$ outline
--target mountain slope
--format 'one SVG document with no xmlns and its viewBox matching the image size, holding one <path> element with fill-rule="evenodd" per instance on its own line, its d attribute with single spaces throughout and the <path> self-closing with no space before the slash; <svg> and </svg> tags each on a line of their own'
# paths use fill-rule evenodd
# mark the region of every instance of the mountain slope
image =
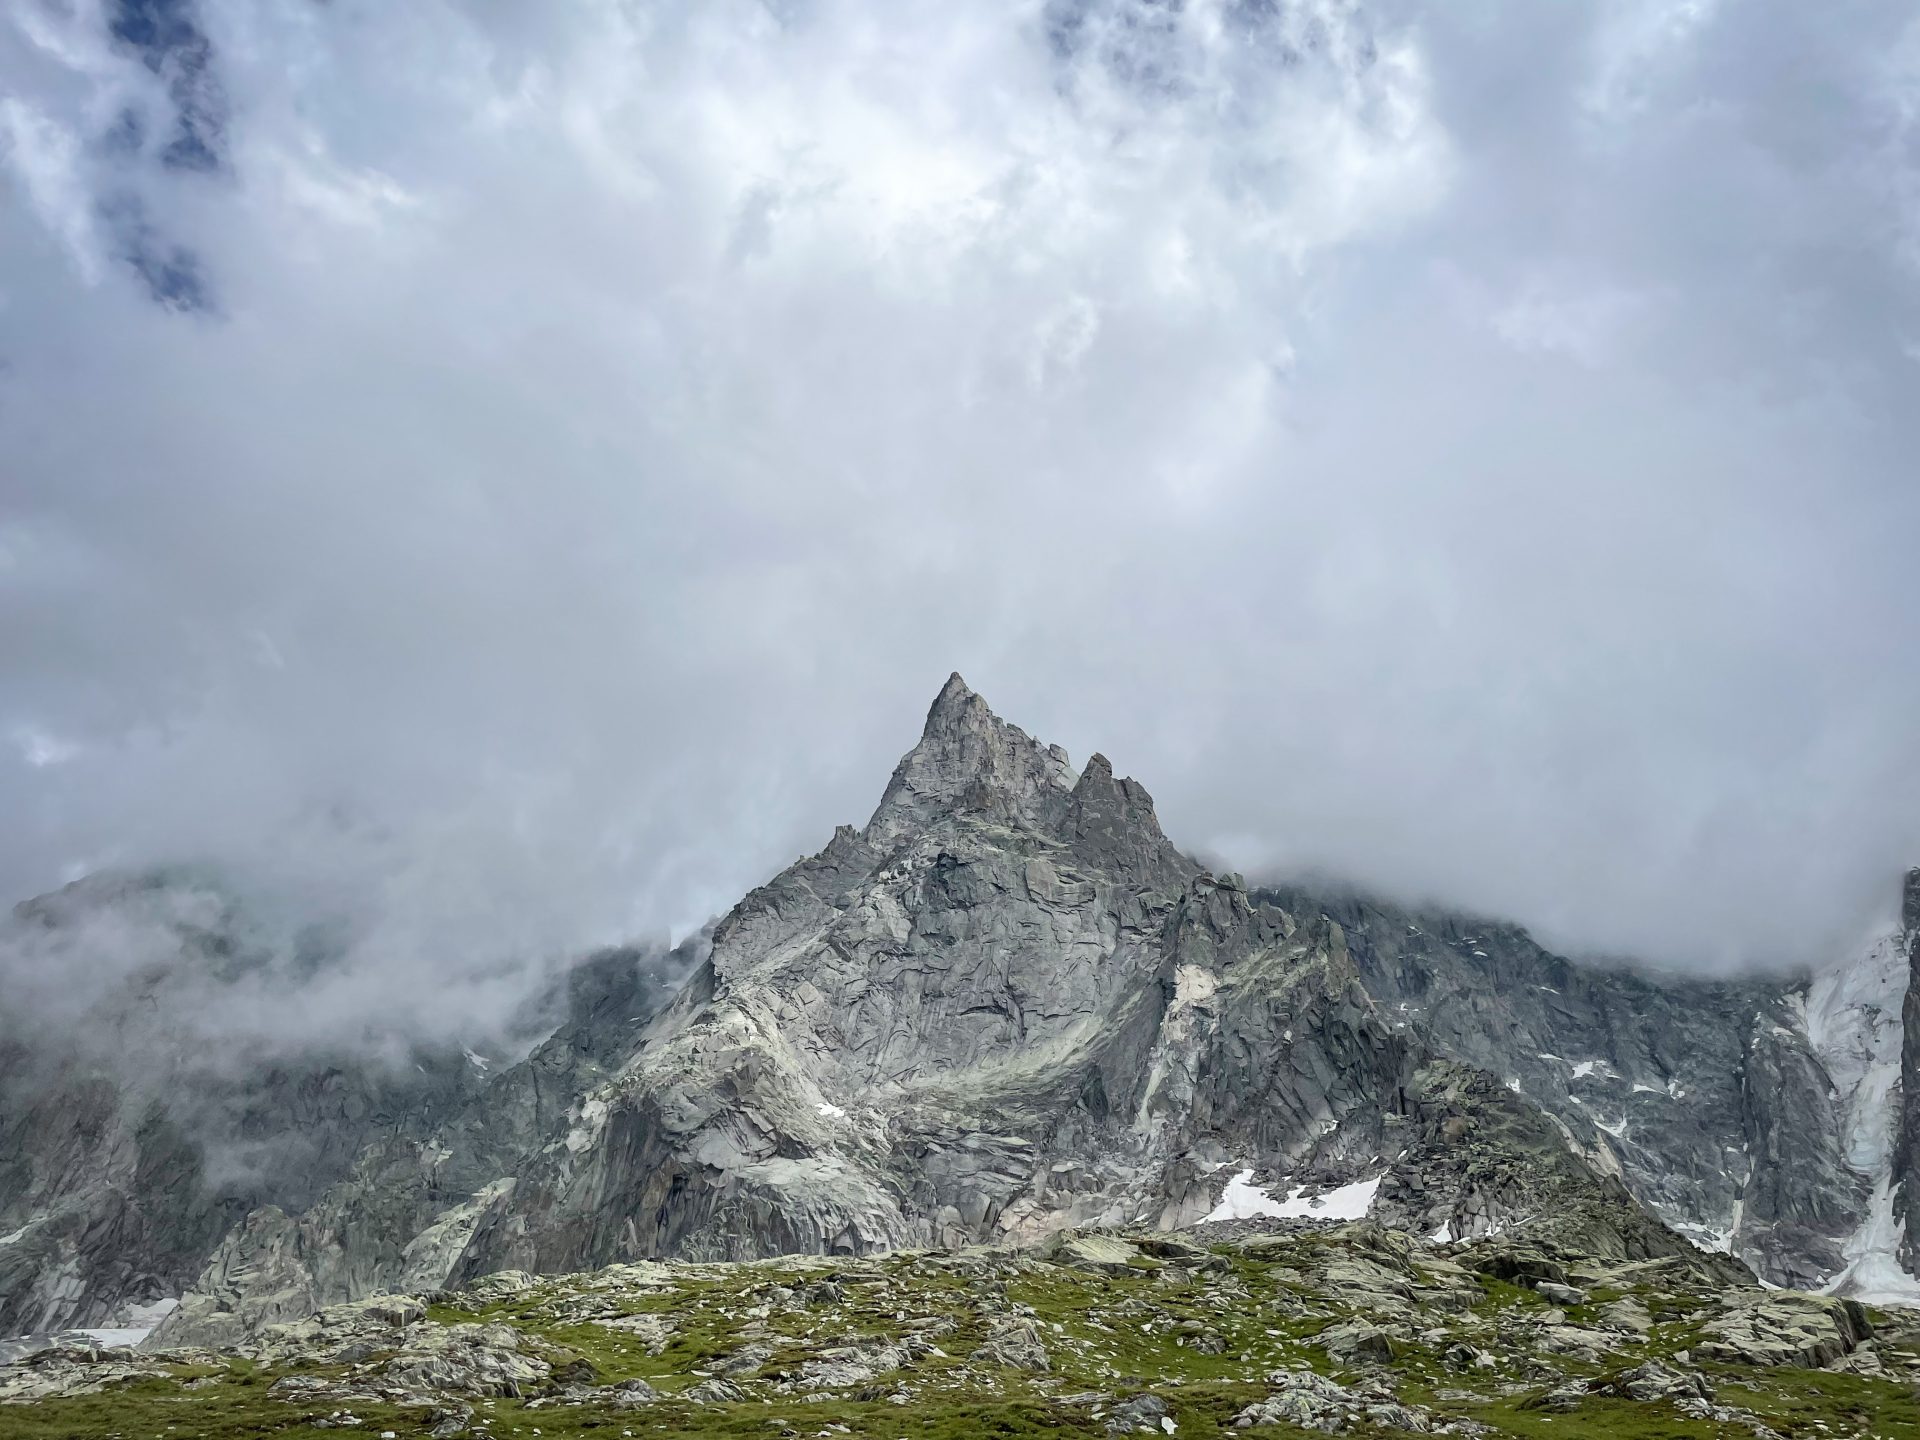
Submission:
<svg viewBox="0 0 1920 1440">
<path fill-rule="evenodd" d="M 1537 1208 L 1538 1186 L 1483 1183 L 1494 1112 L 1526 1107 L 1490 1078 L 1436 1070 L 1443 1054 L 1374 1003 L 1339 922 L 1300 906 L 1292 911 L 1182 856 L 1161 833 L 1148 793 L 1096 756 L 1076 775 L 1064 755 L 1000 720 L 955 676 L 934 702 L 920 743 L 902 760 L 872 818 L 745 897 L 715 928 L 708 951 L 680 996 L 627 1034 L 627 1058 L 571 1105 L 565 1124 L 418 1241 L 416 1208 L 391 1232 L 375 1198 L 389 1182 L 351 1177 L 276 1255 L 431 1255 L 447 1267 L 414 1283 L 454 1283 L 503 1268 L 555 1273 L 636 1258 L 740 1259 L 775 1252 L 866 1253 L 907 1245 L 1035 1238 L 1073 1224 L 1186 1223 L 1214 1208 L 1226 1165 L 1325 1183 L 1403 1175 L 1393 1191 L 1425 1228 L 1477 1235 Z M 1530 1153 L 1536 1180 L 1557 1163 L 1593 1203 L 1570 1205 L 1620 1253 L 1669 1253 L 1680 1245 L 1548 1125 Z M 265 1313 L 217 1262 L 215 1282 L 185 1303 L 165 1339 L 224 1335 Z M 273 1288 L 346 1299 L 337 1280 L 276 1272 Z M 435 1137 L 459 1164 L 462 1137 Z M 245 1233 L 228 1250 L 267 1243 Z"/>
<path fill-rule="evenodd" d="M 509 1268 L 556 1274 L 641 1258 L 742 1259 L 776 1253 L 865 1254 L 914 1245 L 1035 1240 L 1069 1226 L 1190 1224 L 1214 1210 L 1231 1180 L 1252 1196 L 1282 1181 L 1302 1198 L 1341 1186 L 1411 1232 L 1471 1239 L 1515 1227 L 1564 1231 L 1584 1254 L 1697 1256 L 1672 1228 L 1745 1259 L 1769 1279 L 1808 1287 L 1853 1273 L 1861 1237 L 1892 1213 L 1892 1162 L 1876 1172 L 1853 1138 L 1886 1080 L 1883 1014 L 1808 981 L 1707 984 L 1569 964 L 1513 927 L 1297 890 L 1253 890 L 1182 855 L 1161 831 L 1149 794 L 1095 754 L 1083 768 L 1000 719 L 954 675 L 870 818 L 753 891 L 666 967 L 687 979 L 663 993 L 633 955 L 604 956 L 577 971 L 566 1022 L 523 1061 L 385 1127 L 306 1199 L 261 1206 L 226 1234 L 156 1342 L 228 1341 L 264 1323 L 384 1288 L 433 1289 Z"/>
<path fill-rule="evenodd" d="M 78 970 L 109 956 L 127 969 L 96 989 L 67 980 L 74 1011 L 52 1026 L 18 993 L 0 1015 L 0 1336 L 117 1321 L 181 1293 L 199 1273 L 211 1248 L 251 1210 L 269 1204 L 305 1210 L 380 1137 L 424 1137 L 480 1087 L 470 1065 L 456 1053 L 416 1051 L 390 1066 L 343 1053 L 253 1054 L 213 1050 L 180 1022 L 183 1014 L 260 975 L 265 965 L 233 900 L 198 875 L 96 876 L 18 908 L 9 940 L 58 987 L 63 966 Z"/>
<path fill-rule="evenodd" d="M 1846 1246 L 1868 1217 L 1875 1177 L 1888 1171 L 1883 1141 L 1877 1166 L 1860 1147 L 1888 1093 L 1887 1046 L 1897 1058 L 1899 996 L 1885 958 L 1899 943 L 1889 936 L 1809 980 L 1708 982 L 1570 962 L 1541 948 L 1516 926 L 1452 915 L 1411 913 L 1363 899 L 1274 892 L 1279 903 L 1297 908 L 1317 905 L 1344 925 L 1364 986 L 1384 1009 L 1439 1050 L 1489 1069 L 1559 1120 L 1601 1168 L 1616 1168 L 1642 1202 L 1701 1244 L 1734 1251 L 1774 1282 L 1816 1288 L 1847 1267 Z M 1863 1046 L 1881 1058 L 1858 1058 Z"/>
</svg>

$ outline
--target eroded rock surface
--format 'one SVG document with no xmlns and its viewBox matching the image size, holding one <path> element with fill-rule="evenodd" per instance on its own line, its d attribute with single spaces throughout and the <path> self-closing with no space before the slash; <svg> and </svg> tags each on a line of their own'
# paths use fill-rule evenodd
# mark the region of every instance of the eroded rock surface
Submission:
<svg viewBox="0 0 1920 1440">
<path fill-rule="evenodd" d="M 462 1062 L 445 1089 L 386 1118 L 376 1139 L 346 1125 L 288 1194 L 195 1200 L 191 1218 L 151 1213 L 171 1244 L 158 1259 L 149 1231 L 62 1220 L 53 1161 L 24 1182 L 0 1164 L 0 1221 L 21 1227 L 0 1245 L 0 1301 L 25 1323 L 77 1324 L 125 1302 L 188 1292 L 152 1344 L 229 1343 L 320 1307 L 386 1290 L 434 1290 L 504 1271 L 552 1274 L 649 1259 L 740 1260 L 785 1253 L 856 1257 L 903 1247 L 1014 1243 L 1106 1226 L 1186 1227 L 1244 1200 L 1258 1213 L 1308 1213 L 1328 1195 L 1356 1195 L 1375 1218 L 1420 1236 L 1462 1241 L 1549 1223 L 1570 1247 L 1618 1261 L 1655 1261 L 1695 1244 L 1732 1252 L 1772 1281 L 1810 1286 L 1855 1274 L 1880 1227 L 1893 1235 L 1892 1130 L 1862 1149 L 1860 1116 L 1899 1099 L 1849 1030 L 1874 1023 L 1875 1005 L 1810 1007 L 1807 981 L 1705 985 L 1567 963 L 1510 926 L 1286 889 L 1255 889 L 1185 858 L 1161 831 L 1150 795 L 1095 754 L 1083 767 L 1000 719 L 955 675 L 870 816 L 748 895 L 668 967 L 689 977 L 672 994 L 650 994 L 631 956 L 601 956 L 576 971 L 560 1028 L 521 1063 L 485 1074 Z M 158 1182 L 114 1159 L 86 1192 L 142 1197 Z"/>
</svg>

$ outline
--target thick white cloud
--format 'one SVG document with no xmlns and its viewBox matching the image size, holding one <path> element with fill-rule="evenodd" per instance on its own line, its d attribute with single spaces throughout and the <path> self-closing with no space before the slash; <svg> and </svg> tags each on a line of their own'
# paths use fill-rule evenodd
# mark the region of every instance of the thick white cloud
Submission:
<svg viewBox="0 0 1920 1440">
<path fill-rule="evenodd" d="M 1851 937 L 1920 852 L 1920 613 L 1913 572 L 1920 31 L 1890 2 L 1806 14 L 1781 3 L 1364 7 L 1324 0 L 496 5 L 143 0 L 134 10 L 190 19 L 211 52 L 202 69 L 111 36 L 127 5 L 25 0 L 0 21 L 0 678 L 0 879 L 20 896 L 94 865 L 208 857 L 359 909 L 372 969 L 401 996 L 500 958 L 695 923 L 868 807 L 945 673 L 956 666 L 1010 718 L 1145 779 L 1176 839 L 1251 870 L 1312 868 L 1519 916 L 1563 943 L 1701 965 L 1795 961 Z M 188 115 L 217 164 L 165 163 Z"/>
</svg>

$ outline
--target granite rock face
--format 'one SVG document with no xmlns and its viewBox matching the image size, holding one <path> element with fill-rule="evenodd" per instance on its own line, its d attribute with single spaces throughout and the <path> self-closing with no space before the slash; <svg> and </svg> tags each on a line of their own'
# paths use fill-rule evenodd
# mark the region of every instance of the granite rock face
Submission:
<svg viewBox="0 0 1920 1440">
<path fill-rule="evenodd" d="M 1568 963 L 1509 925 L 1404 911 L 1355 897 L 1250 887 L 1184 857 L 1162 832 L 1147 791 L 1096 754 L 1083 767 L 1003 721 L 954 675 L 870 818 L 752 892 L 666 968 L 687 978 L 671 993 L 650 988 L 630 956 L 599 957 L 576 972 L 563 1024 L 521 1063 L 434 1093 L 374 1134 L 339 1129 L 343 1157 L 303 1171 L 297 1193 L 264 1193 L 178 1226 L 173 1251 L 112 1294 L 177 1294 L 189 1264 L 199 1274 L 154 1344 L 216 1343 L 379 1290 L 434 1290 L 498 1272 L 561 1273 L 648 1259 L 740 1260 L 778 1253 L 859 1256 L 910 1246 L 1029 1241 L 1087 1226 L 1185 1227 L 1247 1202 L 1259 1213 L 1310 1215 L 1335 1190 L 1414 1233 L 1461 1241 L 1546 1224 L 1583 1252 L 1631 1261 L 1730 1250 L 1773 1281 L 1813 1286 L 1847 1270 L 1893 1165 L 1890 1132 L 1882 1188 L 1852 1134 L 1884 1075 L 1886 993 L 1858 1002 L 1814 980 L 1709 984 Z M 61 1324 L 104 1316 L 108 1289 L 83 1289 Z M 12 1199 L 0 1171 L 0 1219 L 48 1210 Z M 45 1283 L 37 1260 L 18 1264 L 16 1291 Z"/>
<path fill-rule="evenodd" d="M 1895 1211 L 1902 1226 L 1898 1257 L 1907 1271 L 1920 1274 L 1920 867 L 1907 872 L 1903 892 L 1902 922 L 1906 944 L 1907 986 L 1902 1003 L 1902 1023 L 1900 1128 L 1895 1151 Z"/>
<path fill-rule="evenodd" d="M 1489 1072 L 1563 1125 L 1570 1141 L 1598 1170 L 1617 1175 L 1644 1205 L 1700 1245 L 1738 1255 L 1774 1284 L 1811 1287 L 1837 1283 L 1885 1297 L 1908 1287 L 1913 1277 L 1893 1267 L 1889 1192 L 1911 1168 L 1897 1162 L 1890 1118 L 1899 1111 L 1901 1024 L 1909 932 L 1887 935 L 1809 976 L 1714 982 L 1569 961 L 1544 949 L 1518 927 L 1449 914 L 1414 913 L 1361 898 L 1279 890 L 1274 901 L 1293 910 L 1318 909 L 1341 924 L 1364 987 L 1398 1028 Z"/>
</svg>

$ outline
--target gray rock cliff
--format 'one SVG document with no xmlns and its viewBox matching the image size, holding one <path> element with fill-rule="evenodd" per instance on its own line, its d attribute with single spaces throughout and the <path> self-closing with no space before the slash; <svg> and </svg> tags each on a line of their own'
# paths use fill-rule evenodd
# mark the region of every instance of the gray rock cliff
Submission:
<svg viewBox="0 0 1920 1440">
<path fill-rule="evenodd" d="M 1900 1126 L 1895 1149 L 1895 1184 L 1894 1209 L 1902 1228 L 1898 1254 L 1906 1270 L 1920 1274 L 1920 867 L 1906 873 L 1903 890 L 1902 927 L 1904 935 L 1908 981 L 1902 1005 L 1901 1092 Z"/>
<path fill-rule="evenodd" d="M 601 956 L 576 971 L 562 1024 L 522 1062 L 425 1098 L 376 1133 L 338 1126 L 344 1158 L 305 1170 L 300 1186 L 180 1221 L 165 1267 L 146 1262 L 149 1237 L 93 1247 L 134 1260 L 146 1299 L 197 1275 L 154 1343 L 225 1343 L 262 1325 L 383 1290 L 431 1290 L 507 1269 L 551 1274 L 644 1259 L 745 1259 L 780 1253 L 858 1256 L 914 1245 L 1033 1241 L 1074 1227 L 1194 1225 L 1219 1208 L 1232 1179 L 1274 1214 L 1342 1186 L 1395 1226 L 1460 1241 L 1550 1223 L 1586 1252 L 1629 1259 L 1725 1251 L 1774 1281 L 1812 1286 L 1853 1274 L 1881 1186 L 1856 1134 L 1876 1095 L 1891 995 L 1804 978 L 1714 984 L 1567 962 L 1511 926 L 1213 875 L 1166 839 L 1147 791 L 1095 754 L 1083 768 L 1001 719 L 954 675 L 870 817 L 750 893 L 666 969 L 686 979 L 662 991 L 630 955 Z M 44 1264 L 21 1262 L 15 1290 L 43 1284 Z M 105 1314 L 101 1289 L 59 1323 Z"/>
</svg>

